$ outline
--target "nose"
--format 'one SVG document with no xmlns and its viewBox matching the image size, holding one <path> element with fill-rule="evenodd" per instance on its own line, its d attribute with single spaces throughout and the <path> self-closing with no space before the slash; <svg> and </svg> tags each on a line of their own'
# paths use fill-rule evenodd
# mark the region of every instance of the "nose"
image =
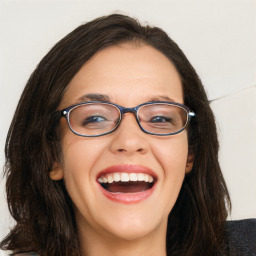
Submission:
<svg viewBox="0 0 256 256">
<path fill-rule="evenodd" d="M 113 134 L 113 139 L 110 146 L 110 150 L 114 153 L 122 153 L 128 155 L 130 155 L 136 153 L 145 154 L 148 150 L 148 146 L 149 148 L 148 142 L 149 141 L 144 137 L 148 135 L 143 132 L 142 132 L 133 114 L 131 113 L 127 113 L 123 115 L 123 117 L 121 123 L 117 129 Z"/>
</svg>

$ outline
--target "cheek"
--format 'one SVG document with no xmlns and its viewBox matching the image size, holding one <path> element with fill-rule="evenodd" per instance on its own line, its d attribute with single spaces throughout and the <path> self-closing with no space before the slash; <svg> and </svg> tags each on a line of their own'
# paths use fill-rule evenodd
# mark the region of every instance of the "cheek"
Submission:
<svg viewBox="0 0 256 256">
<path fill-rule="evenodd" d="M 106 147 L 104 142 L 99 142 L 100 138 L 87 138 L 79 136 L 73 134 L 69 128 L 65 119 L 63 117 L 61 125 L 61 133 L 62 163 L 62 167 L 64 175 L 64 181 L 68 191 L 71 197 L 78 194 L 87 194 L 85 190 L 90 189 L 91 184 L 94 182 L 92 172 L 94 166 L 104 151 Z"/>
<path fill-rule="evenodd" d="M 89 171 L 92 167 L 100 155 L 102 151 L 102 147 L 100 143 L 95 143 L 87 139 L 82 139 L 77 136 L 71 136 L 74 138 L 70 139 L 69 139 L 67 135 L 64 141 L 63 139 L 62 148 L 63 155 L 64 161 L 64 170 L 66 173 L 68 172 L 84 174 L 89 174 Z"/>
<path fill-rule="evenodd" d="M 86 138 L 82 138 L 78 136 L 71 134 L 70 136 L 66 134 L 65 139 L 64 137 L 62 142 L 63 160 L 63 164 L 64 180 L 66 188 L 70 197 L 77 209 L 82 210 L 84 215 L 87 219 L 91 219 L 91 210 L 90 205 L 93 205 L 93 201 L 96 201 L 95 196 L 93 192 L 95 188 L 95 182 L 92 170 L 97 162 L 101 155 L 104 150 L 104 146 L 100 143 L 95 143 L 95 141 Z"/>
<path fill-rule="evenodd" d="M 101 149 L 101 143 L 95 143 L 95 138 L 87 138 L 75 135 L 69 128 L 65 119 L 63 117 L 61 125 L 61 141 L 62 141 L 61 145 L 64 165 L 64 170 L 67 174 L 67 170 L 76 172 L 86 173 L 86 169 L 88 169 L 92 165 L 96 158 L 98 153 Z"/>
<path fill-rule="evenodd" d="M 91 172 L 95 164 L 99 158 L 102 153 L 104 146 L 100 143 L 95 143 L 95 141 L 91 139 L 85 138 L 80 137 L 75 135 L 68 131 L 63 138 L 62 143 L 63 166 L 64 178 L 65 183 L 69 193 L 75 192 L 72 190 L 84 190 L 86 186 L 88 187 L 92 178 Z"/>
<path fill-rule="evenodd" d="M 155 155 L 157 159 L 158 163 L 160 163 L 161 167 L 163 171 L 163 176 L 161 181 L 162 193 L 161 199 L 163 206 L 165 209 L 166 218 L 168 216 L 174 205 L 178 197 L 185 175 L 186 165 L 187 161 L 188 149 L 187 136 L 183 136 L 175 135 L 178 137 L 173 137 L 167 140 L 162 141 L 162 143 L 156 144 L 155 151 Z"/>
<path fill-rule="evenodd" d="M 186 166 L 188 154 L 188 145 L 187 134 L 185 133 L 181 133 L 167 139 L 165 139 L 155 144 L 154 150 L 155 152 L 154 154 L 164 170 L 166 175 L 167 175 L 170 170 L 173 173 L 180 173 L 184 174 Z"/>
</svg>

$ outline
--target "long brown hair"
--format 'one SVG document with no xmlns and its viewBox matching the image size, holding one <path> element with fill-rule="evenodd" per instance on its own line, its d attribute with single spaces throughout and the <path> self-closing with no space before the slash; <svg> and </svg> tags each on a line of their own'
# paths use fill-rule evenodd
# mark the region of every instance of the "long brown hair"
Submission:
<svg viewBox="0 0 256 256">
<path fill-rule="evenodd" d="M 54 181 L 49 178 L 49 174 L 55 161 L 61 159 L 60 141 L 58 137 L 58 123 L 53 116 L 61 100 L 66 87 L 85 62 L 89 60 L 96 52 L 106 47 L 124 42 L 137 42 L 150 45 L 157 49 L 170 59 L 175 66 L 182 81 L 185 104 L 196 113 L 196 117 L 191 123 L 188 129 L 189 139 L 189 149 L 195 156 L 193 169 L 190 174 L 186 176 L 177 201 L 169 216 L 166 240 L 167 244 L 167 255 L 225 255 L 224 248 L 224 236 L 225 222 L 230 205 L 229 194 L 218 163 L 218 142 L 214 117 L 209 105 L 207 97 L 198 75 L 176 43 L 160 28 L 140 25 L 138 21 L 127 16 L 116 14 L 99 18 L 80 26 L 57 43 L 42 60 L 29 79 L 18 104 L 14 117 L 7 136 L 5 151 L 6 156 L 5 173 L 7 180 L 6 189 L 9 208 L 11 214 L 17 223 L 0 245 L 2 249 L 14 250 L 18 248 L 35 251 L 43 255 L 56 255 L 79 256 L 79 242 L 77 236 L 76 223 L 71 200 L 68 195 L 63 181 Z"/>
</svg>

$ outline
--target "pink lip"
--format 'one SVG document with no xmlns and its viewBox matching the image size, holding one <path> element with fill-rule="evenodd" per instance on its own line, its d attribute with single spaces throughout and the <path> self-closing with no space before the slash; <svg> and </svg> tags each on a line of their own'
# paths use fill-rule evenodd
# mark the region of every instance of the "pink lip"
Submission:
<svg viewBox="0 0 256 256">
<path fill-rule="evenodd" d="M 144 200 L 150 196 L 153 192 L 155 188 L 156 184 L 157 177 L 155 173 L 150 169 L 144 166 L 136 165 L 115 165 L 117 166 L 112 166 L 107 168 L 103 170 L 97 175 L 97 179 L 101 176 L 108 173 L 120 172 L 133 173 L 146 173 L 154 177 L 155 182 L 154 183 L 153 187 L 147 190 L 141 192 L 131 193 L 113 193 L 106 190 L 98 183 L 100 189 L 104 196 L 113 201 L 122 203 L 127 204 L 131 204 L 138 203 Z"/>
</svg>

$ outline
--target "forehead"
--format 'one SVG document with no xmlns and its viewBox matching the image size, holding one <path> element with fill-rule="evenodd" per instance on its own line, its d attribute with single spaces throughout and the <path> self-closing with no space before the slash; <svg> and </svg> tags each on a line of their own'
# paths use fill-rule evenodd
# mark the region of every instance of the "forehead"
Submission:
<svg viewBox="0 0 256 256">
<path fill-rule="evenodd" d="M 87 94 L 98 94 L 107 95 L 111 101 L 121 104 L 139 104 L 145 102 L 150 98 L 162 96 L 170 98 L 177 102 L 183 103 L 182 86 L 179 75 L 171 61 L 163 54 L 149 45 L 141 45 L 129 43 L 108 47 L 98 52 L 89 60 L 83 66 L 70 82 L 66 90 L 61 103 L 61 108 L 79 102 L 80 98 Z"/>
</svg>

